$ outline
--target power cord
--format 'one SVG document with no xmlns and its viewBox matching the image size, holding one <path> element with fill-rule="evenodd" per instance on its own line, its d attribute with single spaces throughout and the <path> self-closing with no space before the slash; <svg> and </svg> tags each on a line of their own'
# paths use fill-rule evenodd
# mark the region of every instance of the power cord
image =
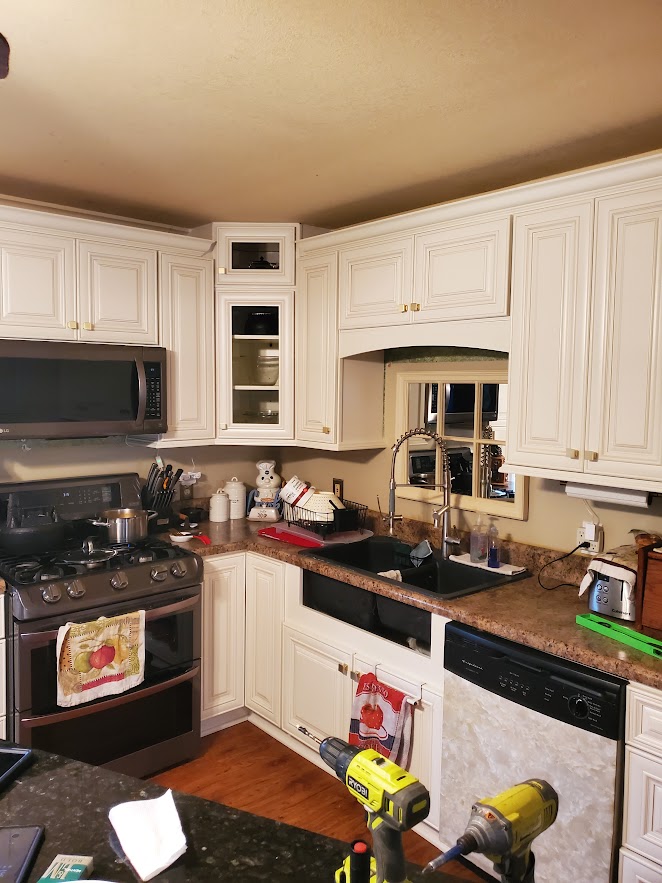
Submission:
<svg viewBox="0 0 662 883">
<path fill-rule="evenodd" d="M 583 541 L 569 552 L 550 561 L 541 568 L 537 577 L 540 587 L 548 591 L 554 590 L 563 586 L 571 586 L 577 588 L 576 584 L 563 582 L 553 586 L 547 586 L 542 583 L 541 579 L 541 575 L 544 570 L 551 565 L 568 557 L 581 548 L 589 548 L 591 544 L 587 541 Z"/>
</svg>

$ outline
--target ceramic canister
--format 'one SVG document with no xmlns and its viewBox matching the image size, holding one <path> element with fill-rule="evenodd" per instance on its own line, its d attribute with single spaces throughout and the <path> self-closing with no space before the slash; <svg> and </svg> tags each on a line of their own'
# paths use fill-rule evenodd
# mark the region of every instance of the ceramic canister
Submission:
<svg viewBox="0 0 662 883">
<path fill-rule="evenodd" d="M 223 522 L 228 520 L 230 516 L 230 501 L 228 496 L 221 487 L 210 498 L 209 520 L 213 522 Z"/>
<path fill-rule="evenodd" d="M 237 519 L 245 517 L 246 513 L 246 486 L 235 476 L 231 480 L 227 481 L 223 489 L 228 496 L 230 505 L 229 510 L 230 519 Z"/>
</svg>

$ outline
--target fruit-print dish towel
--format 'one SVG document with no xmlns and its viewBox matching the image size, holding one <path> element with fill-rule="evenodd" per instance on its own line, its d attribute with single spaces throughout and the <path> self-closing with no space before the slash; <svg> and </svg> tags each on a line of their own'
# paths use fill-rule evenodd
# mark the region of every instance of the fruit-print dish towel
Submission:
<svg viewBox="0 0 662 883">
<path fill-rule="evenodd" d="M 368 673 L 360 676 L 353 704 L 349 733 L 349 743 L 364 749 L 370 748 L 407 770 L 411 759 L 413 716 L 413 706 L 404 693 L 380 682 L 374 674 Z"/>
<path fill-rule="evenodd" d="M 102 617 L 94 621 L 79 624 L 69 623 L 59 629 L 57 641 L 57 705 L 64 707 L 76 706 L 99 698 L 124 692 L 142 683 L 144 679 L 145 649 L 144 631 L 145 627 L 145 610 L 139 610 L 131 613 L 110 618 Z"/>
</svg>

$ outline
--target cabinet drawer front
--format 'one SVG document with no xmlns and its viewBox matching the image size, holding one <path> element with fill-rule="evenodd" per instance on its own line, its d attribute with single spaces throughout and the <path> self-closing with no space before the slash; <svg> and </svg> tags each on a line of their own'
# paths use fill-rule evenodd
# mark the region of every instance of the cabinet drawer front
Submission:
<svg viewBox="0 0 662 883">
<path fill-rule="evenodd" d="M 630 745 L 658 754 L 662 754 L 662 692 L 640 685 L 627 685 L 627 697 L 626 742 Z"/>
<path fill-rule="evenodd" d="M 619 883 L 662 883 L 662 866 L 653 863 L 633 853 L 626 849 L 621 849 L 620 854 L 620 858 Z"/>
<path fill-rule="evenodd" d="M 662 863 L 662 760 L 626 746 L 625 757 L 625 799 L 623 823 L 623 840 L 625 845 L 654 861 Z"/>
<path fill-rule="evenodd" d="M 412 314 L 401 310 L 413 300 L 412 282 L 413 235 L 402 239 L 367 244 L 357 247 L 340 249 L 339 298 L 340 302 L 339 327 L 344 329 L 408 323 Z"/>
<path fill-rule="evenodd" d="M 421 312 L 416 314 L 414 321 L 449 320 L 506 316 L 508 312 L 510 217 L 505 217 L 484 222 L 466 225 L 446 225 L 438 230 L 416 236 L 415 249 L 415 294 L 421 301 Z"/>
</svg>

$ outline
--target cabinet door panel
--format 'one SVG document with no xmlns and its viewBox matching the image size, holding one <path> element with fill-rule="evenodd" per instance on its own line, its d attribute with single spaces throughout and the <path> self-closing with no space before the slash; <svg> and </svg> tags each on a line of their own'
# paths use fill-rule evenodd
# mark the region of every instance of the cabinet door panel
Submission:
<svg viewBox="0 0 662 883">
<path fill-rule="evenodd" d="M 410 321 L 411 312 L 403 313 L 401 307 L 408 306 L 412 299 L 412 275 L 413 235 L 401 239 L 370 243 L 357 247 L 340 248 L 339 303 L 340 301 L 339 328 L 344 329 L 398 324 Z"/>
<path fill-rule="evenodd" d="M 576 205 L 545 209 L 515 218 L 513 249 L 512 338 L 518 345 L 512 347 L 509 366 L 509 411 L 507 437 L 507 460 L 512 464 L 581 472 L 584 441 L 584 405 L 586 393 L 587 349 L 587 319 L 590 273 L 590 246 L 592 203 L 584 202 Z"/>
<path fill-rule="evenodd" d="M 103 243 L 80 242 L 78 247 L 80 316 L 81 326 L 80 337 L 84 340 L 144 344 L 156 344 L 158 336 L 157 321 L 157 254 L 155 250 Z"/>
<path fill-rule="evenodd" d="M 335 443 L 337 434 L 336 377 L 339 370 L 337 350 L 337 255 L 333 255 L 304 259 L 299 262 L 298 269 L 299 286 L 297 291 L 295 320 L 296 326 L 297 415 L 297 440 Z"/>
<path fill-rule="evenodd" d="M 202 601 L 202 720 L 244 705 L 244 617 L 245 555 L 241 554 L 206 559 Z"/>
<path fill-rule="evenodd" d="M 215 367 L 213 305 L 213 262 L 209 259 L 186 258 L 161 254 L 160 259 L 161 330 L 160 342 L 168 351 L 168 419 L 169 431 L 164 438 L 183 439 L 213 439 L 215 434 L 214 415 L 214 373 Z"/>
<path fill-rule="evenodd" d="M 510 216 L 484 222 L 464 225 L 444 225 L 437 230 L 417 235 L 415 247 L 415 300 L 420 299 L 420 312 L 414 314 L 414 321 L 451 320 L 470 318 L 507 316 L 508 312 L 508 293 L 510 244 Z"/>
<path fill-rule="evenodd" d="M 0 337 L 7 337 L 73 340 L 77 338 L 76 322 L 75 243 L 73 239 L 16 231 L 0 230 Z M 70 321 L 75 327 L 69 328 Z"/>
<path fill-rule="evenodd" d="M 283 618 L 284 596 L 284 563 L 249 553 L 246 557 L 246 706 L 279 727 L 281 719 L 281 692 L 282 658 L 281 626 Z"/>
<path fill-rule="evenodd" d="M 662 481 L 662 357 L 662 187 L 648 193 L 598 201 L 597 224 L 595 303 L 593 321 L 590 386 L 588 450 L 597 454 L 597 458 L 589 456 L 585 471 L 591 473 Z"/>
<path fill-rule="evenodd" d="M 298 731 L 301 724 L 320 738 L 330 735 L 336 735 L 346 739 L 348 734 L 351 707 L 352 683 L 348 675 L 351 657 L 349 653 L 313 639 L 285 626 L 283 633 L 284 668 L 283 691 L 283 729 L 310 747 L 312 743 L 309 738 Z"/>
<path fill-rule="evenodd" d="M 653 863 L 635 854 L 624 848 L 620 849 L 620 856 L 619 883 L 662 883 L 662 866 Z"/>
<path fill-rule="evenodd" d="M 626 746 L 625 753 L 625 801 L 623 823 L 623 838 L 624 844 L 639 853 L 657 862 L 662 864 L 662 761 Z"/>
</svg>

